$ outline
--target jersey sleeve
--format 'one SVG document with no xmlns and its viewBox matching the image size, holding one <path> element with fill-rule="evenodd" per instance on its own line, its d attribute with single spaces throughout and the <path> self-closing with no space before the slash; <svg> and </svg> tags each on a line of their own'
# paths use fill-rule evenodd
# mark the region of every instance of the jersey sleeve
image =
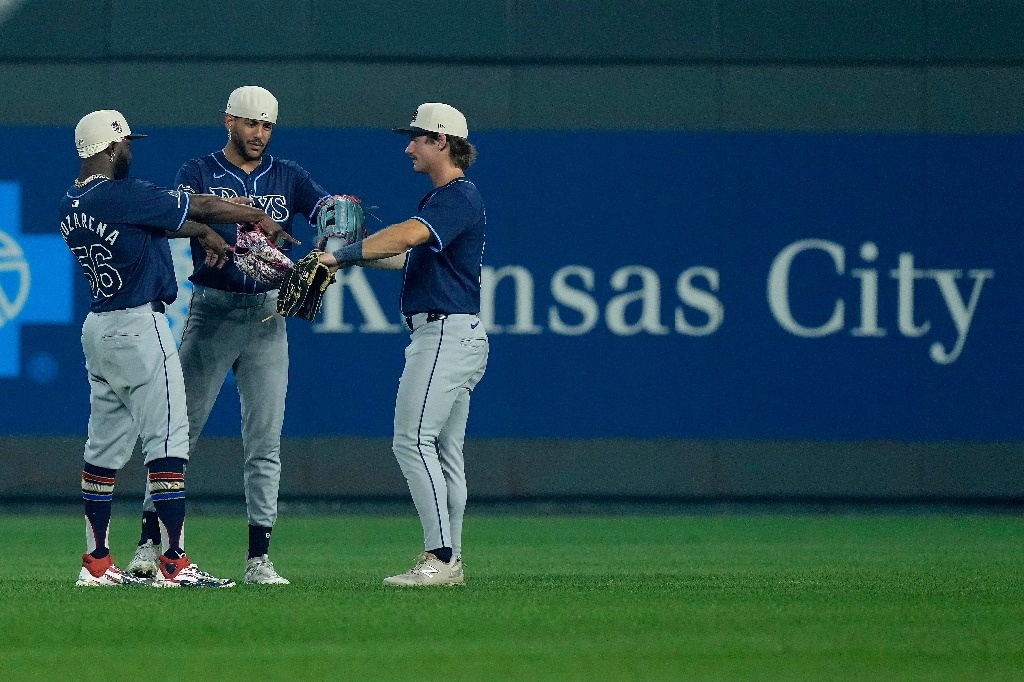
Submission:
<svg viewBox="0 0 1024 682">
<path fill-rule="evenodd" d="M 294 192 L 295 210 L 303 214 L 310 223 L 316 222 L 314 212 L 323 198 L 330 196 L 311 176 L 305 169 L 296 166 L 296 174 Z"/>
<path fill-rule="evenodd" d="M 471 227 L 474 221 L 474 213 L 470 202 L 461 193 L 448 191 L 434 194 L 413 218 L 425 224 L 432 234 L 430 248 L 436 251 L 441 251 L 463 232 Z"/>
<path fill-rule="evenodd" d="M 147 226 L 164 231 L 178 231 L 185 222 L 189 210 L 190 196 L 187 192 L 159 187 L 149 182 L 136 180 L 125 185 L 121 199 L 122 209 L 121 222 Z"/>
<path fill-rule="evenodd" d="M 177 189 L 191 194 L 198 193 L 203 193 L 203 184 L 202 175 L 196 160 L 189 160 L 178 171 L 175 181 L 175 185 Z"/>
</svg>

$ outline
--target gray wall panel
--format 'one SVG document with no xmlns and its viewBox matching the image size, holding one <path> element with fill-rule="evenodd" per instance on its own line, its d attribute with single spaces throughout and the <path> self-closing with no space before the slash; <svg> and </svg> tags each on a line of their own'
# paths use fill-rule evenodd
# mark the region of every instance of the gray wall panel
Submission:
<svg viewBox="0 0 1024 682">
<path fill-rule="evenodd" d="M 508 124 L 512 91 L 510 69 L 484 66 L 427 64 L 340 64 L 317 62 L 306 67 L 310 80 L 310 91 L 306 100 L 290 104 L 289 108 L 305 106 L 299 125 L 318 127 L 388 127 L 409 122 L 417 106 L 424 101 L 445 101 L 466 112 L 471 130 L 504 127 Z"/>
<path fill-rule="evenodd" d="M 605 60 L 617 58 L 649 59 L 688 58 L 708 58 L 717 56 L 719 51 L 717 2 L 681 2 L 677 0 L 640 0 L 628 3 L 620 2 L 554 3 L 541 0 L 522 0 L 506 3 L 517 8 L 510 20 L 518 23 L 515 55 L 522 57 L 593 58 Z"/>
<path fill-rule="evenodd" d="M 511 98 L 512 114 L 506 122 L 498 122 L 498 127 L 564 129 L 626 129 L 649 130 L 678 129 L 714 129 L 718 126 L 720 86 L 717 70 L 704 68 L 641 66 L 611 66 L 607 67 L 543 67 L 519 68 L 514 71 L 514 84 Z"/>
<path fill-rule="evenodd" d="M 1021 132 L 1024 122 L 1017 100 L 1024 63 L 1024 5 L 1010 0 L 976 3 L 947 0 L 706 0 L 699 2 L 647 0 L 631 5 L 604 0 L 586 5 L 536 0 L 484 0 L 476 4 L 416 1 L 399 6 L 376 0 L 306 0 L 285 6 L 260 0 L 245 6 L 217 6 L 190 1 L 170 7 L 114 0 L 100 4 L 32 0 L 17 9 L 0 29 L 0 83 L 10 95 L 0 107 L 0 124 L 74 125 L 82 112 L 98 106 L 121 106 L 138 125 L 213 126 L 228 92 L 238 85 L 257 83 L 272 89 L 282 101 L 282 123 L 293 126 L 376 127 L 427 99 L 446 99 L 472 113 L 474 128 L 701 130 Z M 428 16 L 445 17 L 440 29 L 425 29 Z"/>
<path fill-rule="evenodd" d="M 480 0 L 470 3 L 453 0 L 413 0 L 399 3 L 364 0 L 341 2 L 334 0 L 309 0 L 313 17 L 309 31 L 310 54 L 320 57 L 337 56 L 416 58 L 434 58 L 457 57 L 473 59 L 502 57 L 513 53 L 517 19 L 512 8 L 517 4 L 506 0 Z"/>
<path fill-rule="evenodd" d="M 468 438 L 466 446 L 467 474 L 471 500 L 557 497 L 595 497 L 694 500 L 735 499 L 824 499 L 998 501 L 1024 502 L 1024 443 L 949 443 L 766 441 L 697 441 L 666 439 L 533 440 Z M 408 490 L 386 438 L 291 438 L 282 441 L 282 498 L 340 499 L 348 497 L 407 498 Z M 0 460 L 0 499 L 50 499 L 77 500 L 84 433 L 81 438 L 2 438 L 0 446 L 6 457 Z M 241 498 L 242 456 L 239 438 L 203 438 L 189 465 L 189 495 L 194 499 Z M 131 501 L 141 495 L 146 476 L 138 452 L 118 476 L 117 501 Z"/>
<path fill-rule="evenodd" d="M 4 97 L 0 97 L 0 125 L 74 125 L 86 112 L 111 106 L 109 68 L 104 65 L 82 64 L 63 64 L 59 66 L 30 64 L 4 64 L 0 70 L 0 92 L 6 93 Z"/>
<path fill-rule="evenodd" d="M 243 3 L 212 3 L 193 0 L 179 0 L 173 3 L 137 2 L 130 0 L 111 0 L 111 24 L 121 28 L 110 42 L 108 53 L 111 57 L 169 56 L 174 57 L 191 56 L 205 58 L 226 56 L 244 58 L 253 55 L 284 55 L 307 54 L 311 45 L 310 34 L 311 8 L 309 2 L 280 3 L 269 0 L 253 0 Z"/>
<path fill-rule="evenodd" d="M 894 59 L 916 59 L 924 56 L 924 21 L 920 0 L 791 0 L 783 3 L 776 0 L 721 0 L 722 44 L 721 56 L 728 57 L 792 60 L 797 59 L 829 60 L 844 59 L 867 60 Z"/>
<path fill-rule="evenodd" d="M 925 82 L 923 72 L 903 69 L 867 67 L 825 69 L 806 67 L 762 67 L 726 67 L 723 79 L 722 127 L 726 129 L 821 131 L 922 131 L 925 126 Z"/>
<path fill-rule="evenodd" d="M 0 27 L 0 60 L 48 57 L 65 58 L 91 58 L 105 55 L 110 39 L 111 22 L 102 2 L 80 2 L 70 3 L 59 0 L 31 0 L 14 11 Z"/>
<path fill-rule="evenodd" d="M 942 68 L 934 67 L 927 70 L 927 129 L 942 132 L 961 132 L 967 130 L 982 133 L 1009 133 L 1020 132 L 1024 127 L 1024 67 L 958 67 Z"/>
<path fill-rule="evenodd" d="M 961 0 L 925 0 L 928 36 L 928 56 L 939 59 L 982 59 L 999 60 L 1024 58 L 1024 8 L 1019 0 L 985 0 L 981 2 L 972 2 Z"/>
</svg>

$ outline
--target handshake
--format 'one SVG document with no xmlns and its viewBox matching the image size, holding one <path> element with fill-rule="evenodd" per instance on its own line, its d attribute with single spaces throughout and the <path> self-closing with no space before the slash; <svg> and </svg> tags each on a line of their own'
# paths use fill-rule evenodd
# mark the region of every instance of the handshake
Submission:
<svg viewBox="0 0 1024 682">
<path fill-rule="evenodd" d="M 348 195 L 335 195 L 323 200 L 317 214 L 316 248 L 295 263 L 275 245 L 269 242 L 264 232 L 256 225 L 251 223 L 239 224 L 234 249 L 235 260 L 239 270 L 256 281 L 280 287 L 277 312 L 283 316 L 296 316 L 310 321 L 314 320 L 319 312 L 327 287 L 336 279 L 329 267 L 319 262 L 319 256 L 330 238 L 337 237 L 348 245 L 366 237 L 365 216 L 359 198 Z"/>
</svg>

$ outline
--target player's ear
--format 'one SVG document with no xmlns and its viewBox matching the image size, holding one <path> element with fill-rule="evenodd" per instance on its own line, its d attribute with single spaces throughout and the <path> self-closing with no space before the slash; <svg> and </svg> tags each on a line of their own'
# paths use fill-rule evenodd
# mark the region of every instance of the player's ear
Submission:
<svg viewBox="0 0 1024 682">
<path fill-rule="evenodd" d="M 224 123 L 226 128 L 230 130 L 232 123 L 235 117 L 229 114 L 224 114 Z"/>
</svg>

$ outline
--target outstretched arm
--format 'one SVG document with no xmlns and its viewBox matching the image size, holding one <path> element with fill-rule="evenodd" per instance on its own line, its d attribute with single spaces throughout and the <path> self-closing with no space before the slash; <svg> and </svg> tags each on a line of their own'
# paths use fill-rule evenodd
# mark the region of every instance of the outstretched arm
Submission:
<svg viewBox="0 0 1024 682">
<path fill-rule="evenodd" d="M 174 238 L 196 237 L 206 252 L 206 266 L 213 268 L 221 268 L 227 263 L 229 255 L 232 251 L 231 247 L 221 235 L 207 225 L 187 219 L 178 231 L 169 231 L 168 236 Z"/>
<path fill-rule="evenodd" d="M 392 225 L 366 238 L 331 253 L 325 253 L 320 256 L 320 262 L 334 268 L 360 261 L 369 261 L 378 260 L 406 253 L 409 249 L 429 241 L 432 237 L 431 233 L 424 223 L 415 219 L 409 219 L 404 222 Z"/>
<path fill-rule="evenodd" d="M 203 194 L 191 195 L 187 218 L 204 223 L 257 223 L 271 242 L 276 242 L 281 239 L 297 244 L 302 244 L 289 234 L 262 210 L 243 204 L 225 200 L 213 195 Z"/>
</svg>

